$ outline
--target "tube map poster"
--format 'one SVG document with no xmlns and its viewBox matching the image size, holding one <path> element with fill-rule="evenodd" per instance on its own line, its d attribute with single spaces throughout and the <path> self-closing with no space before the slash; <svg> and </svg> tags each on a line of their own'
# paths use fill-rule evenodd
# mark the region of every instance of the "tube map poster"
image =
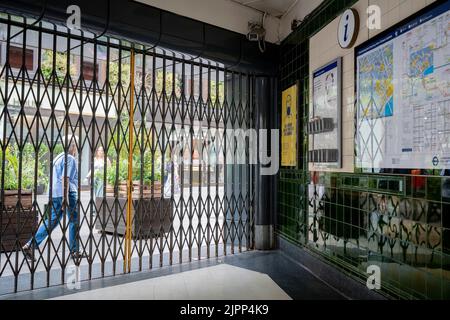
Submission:
<svg viewBox="0 0 450 320">
<path fill-rule="evenodd" d="M 450 169 L 450 23 L 449 0 L 412 20 L 356 48 L 357 83 L 357 119 L 356 166 L 364 169 L 381 169 L 385 168 L 402 169 Z"/>
</svg>

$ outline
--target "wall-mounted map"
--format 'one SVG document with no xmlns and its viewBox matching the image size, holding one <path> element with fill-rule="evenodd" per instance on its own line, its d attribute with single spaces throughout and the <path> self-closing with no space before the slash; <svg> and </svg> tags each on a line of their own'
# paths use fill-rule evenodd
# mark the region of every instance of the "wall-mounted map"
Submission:
<svg viewBox="0 0 450 320">
<path fill-rule="evenodd" d="M 394 108 L 394 87 L 393 80 L 394 76 L 393 55 L 393 44 L 389 43 L 361 57 L 358 61 L 359 71 L 359 99 L 362 109 L 362 117 L 373 119 L 381 117 L 389 117 L 393 116 Z"/>
<path fill-rule="evenodd" d="M 356 166 L 364 169 L 380 169 L 385 168 L 410 169 L 414 168 L 429 169 L 439 169 L 450 168 L 450 23 L 449 0 L 410 20 L 398 27 L 388 31 L 356 48 L 357 78 L 357 119 Z"/>
</svg>

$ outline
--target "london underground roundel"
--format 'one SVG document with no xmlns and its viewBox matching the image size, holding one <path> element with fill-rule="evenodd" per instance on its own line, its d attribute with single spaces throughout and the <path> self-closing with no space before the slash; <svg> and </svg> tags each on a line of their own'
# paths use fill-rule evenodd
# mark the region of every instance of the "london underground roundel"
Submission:
<svg viewBox="0 0 450 320">
<path fill-rule="evenodd" d="M 338 31 L 338 41 L 340 46 L 344 49 L 351 48 L 354 44 L 357 38 L 359 29 L 359 17 L 358 12 L 354 9 L 347 9 L 343 14 L 339 22 Z"/>
</svg>

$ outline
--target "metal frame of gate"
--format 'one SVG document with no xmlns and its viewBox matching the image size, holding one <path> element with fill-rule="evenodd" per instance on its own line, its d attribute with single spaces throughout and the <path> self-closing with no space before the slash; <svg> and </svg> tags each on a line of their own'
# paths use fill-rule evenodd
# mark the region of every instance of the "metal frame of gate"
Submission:
<svg viewBox="0 0 450 320">
<path fill-rule="evenodd" d="M 88 255 L 79 263 L 80 281 L 234 253 L 253 249 L 254 171 L 248 163 L 249 152 L 245 151 L 246 164 L 224 164 L 204 165 L 195 159 L 195 145 L 200 153 L 213 153 L 216 159 L 242 156 L 231 140 L 237 137 L 226 134 L 234 129 L 249 129 L 253 127 L 254 93 L 254 75 L 229 70 L 215 62 L 153 46 L 147 46 L 105 36 L 98 38 L 87 32 L 69 30 L 56 24 L 3 14 L 0 18 L 1 48 L 0 93 L 1 201 L 0 224 L 0 294 L 68 283 L 68 270 L 74 265 L 69 256 L 68 226 L 69 218 L 64 213 L 56 228 L 34 253 L 36 261 L 26 260 L 21 249 L 25 242 L 21 234 L 37 215 L 37 224 L 31 223 L 34 234 L 52 208 L 52 187 L 47 195 L 38 195 L 43 179 L 53 185 L 52 162 L 61 150 L 67 155 L 70 134 L 78 136 L 78 221 L 77 236 L 81 251 Z M 160 232 L 141 230 L 147 211 L 143 209 L 143 198 L 159 225 Z M 6 206 L 10 176 L 16 177 L 17 199 L 13 206 Z M 101 146 L 104 150 L 103 168 L 97 173 L 94 156 Z M 176 165 L 172 159 L 178 144 L 180 157 L 189 164 Z M 91 171 L 87 189 L 81 186 L 83 169 Z M 15 240 L 13 250 L 5 250 L 8 229 Z M 11 58 L 12 46 L 21 53 L 21 64 L 17 69 L 17 56 Z M 27 189 L 31 189 L 31 208 L 24 208 Z M 93 187 L 100 181 L 103 186 L 99 189 L 103 197 L 96 198 Z M 222 133 L 212 141 L 207 129 Z M 195 129 L 200 123 L 202 139 L 197 139 Z M 108 192 L 113 192 L 113 205 L 106 202 Z M 126 181 L 126 202 L 120 202 L 123 190 Z M 170 222 L 169 229 L 165 231 L 163 225 L 168 215 Z M 174 132 L 184 130 L 188 135 L 174 137 Z M 105 232 L 108 223 L 115 229 L 111 234 Z M 119 232 L 119 224 L 127 226 L 125 234 Z M 155 184 L 162 180 L 160 195 Z M 162 203 L 161 198 L 170 202 L 169 209 Z M 137 182 L 139 193 L 132 189 Z M 63 205 L 68 206 L 68 199 L 64 197 Z M 30 52 L 34 53 L 32 60 L 28 60 Z"/>
</svg>

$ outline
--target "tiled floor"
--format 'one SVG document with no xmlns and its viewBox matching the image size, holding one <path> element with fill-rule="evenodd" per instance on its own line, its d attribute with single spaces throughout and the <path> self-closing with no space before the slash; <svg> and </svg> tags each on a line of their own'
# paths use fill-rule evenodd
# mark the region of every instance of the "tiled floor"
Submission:
<svg viewBox="0 0 450 320">
<path fill-rule="evenodd" d="M 71 290 L 65 286 L 58 286 L 15 294 L 0 296 L 0 299 L 92 299 L 101 295 L 102 298 L 121 299 L 283 299 L 308 300 L 312 299 L 323 300 L 362 299 L 384 299 L 377 293 L 369 290 L 362 284 L 336 271 L 327 271 L 328 275 L 335 272 L 340 281 L 332 284 L 323 280 L 319 269 L 326 270 L 327 266 L 320 266 L 324 262 L 316 261 L 313 269 L 293 259 L 292 255 L 288 255 L 283 251 L 277 250 L 264 252 L 256 251 L 227 256 L 222 258 L 197 261 L 187 264 L 177 265 L 96 280 L 82 282 L 79 290 Z"/>
<path fill-rule="evenodd" d="M 53 299 L 76 300 L 106 300 L 115 299 L 126 300 L 130 299 L 135 300 L 215 300 L 288 300 L 290 298 L 268 275 L 261 273 L 225 264 L 218 265 L 161 277 L 133 282 L 115 286 L 82 292 L 55 298 Z"/>
</svg>

